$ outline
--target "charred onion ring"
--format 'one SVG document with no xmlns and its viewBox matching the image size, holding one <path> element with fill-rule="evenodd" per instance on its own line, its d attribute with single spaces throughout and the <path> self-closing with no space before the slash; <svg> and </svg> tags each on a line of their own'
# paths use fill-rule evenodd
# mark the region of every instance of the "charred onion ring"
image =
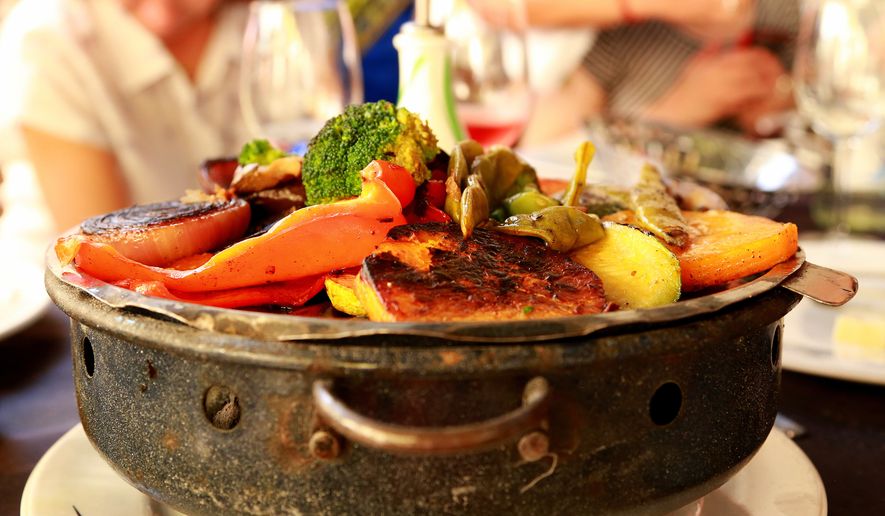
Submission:
<svg viewBox="0 0 885 516">
<path fill-rule="evenodd" d="M 81 224 L 81 233 L 98 242 L 109 244 L 125 257 L 147 265 L 164 266 L 183 258 L 222 247 L 241 237 L 249 224 L 251 211 L 248 203 L 239 198 L 228 201 L 187 203 L 177 201 L 142 205 L 138 205 L 88 219 Z"/>
</svg>

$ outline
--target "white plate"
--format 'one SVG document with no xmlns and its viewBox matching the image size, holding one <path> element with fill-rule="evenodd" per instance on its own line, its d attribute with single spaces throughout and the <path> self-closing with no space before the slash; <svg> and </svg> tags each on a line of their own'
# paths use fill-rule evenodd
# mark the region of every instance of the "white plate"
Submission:
<svg viewBox="0 0 885 516">
<path fill-rule="evenodd" d="M 850 273 L 858 277 L 859 289 L 855 298 L 842 307 L 834 308 L 821 305 L 805 299 L 785 318 L 785 326 L 782 363 L 785 369 L 832 378 L 885 385 L 885 345 L 870 345 L 864 346 L 836 341 L 833 337 L 836 321 L 844 323 L 850 319 L 861 320 L 885 333 L 885 242 L 864 240 L 848 240 L 834 243 L 821 240 L 800 241 L 810 262 Z M 874 331 L 868 331 L 867 335 L 875 335 Z"/>
<path fill-rule="evenodd" d="M 6 257 L 0 260 L 0 341 L 20 330 L 36 320 L 46 309 L 50 303 L 50 299 L 46 293 L 43 280 L 43 266 L 22 258 Z M 9 248 L 4 246 L 2 252 L 6 252 Z M 5 242 L 0 241 L 0 245 Z"/>
<path fill-rule="evenodd" d="M 80 424 L 69 431 L 46 452 L 29 477 L 22 496 L 21 516 L 39 516 L 70 515 L 73 507 L 81 514 L 90 516 L 143 515 L 152 514 L 147 497 L 122 479 L 95 451 L 85 434 Z M 750 463 L 722 487 L 704 498 L 700 514 L 704 516 L 816 516 L 827 514 L 827 505 L 825 491 L 817 471 L 804 453 L 791 440 L 775 429 Z M 167 509 L 163 514 L 180 514 Z"/>
</svg>

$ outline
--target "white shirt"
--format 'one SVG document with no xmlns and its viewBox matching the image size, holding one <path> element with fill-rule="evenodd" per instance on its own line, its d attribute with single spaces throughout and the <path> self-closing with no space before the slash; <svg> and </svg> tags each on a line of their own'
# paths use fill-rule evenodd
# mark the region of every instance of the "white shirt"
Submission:
<svg viewBox="0 0 885 516">
<path fill-rule="evenodd" d="M 196 188 L 200 163 L 207 158 L 235 155 L 248 138 L 237 98 L 240 45 L 247 15 L 244 4 L 234 3 L 223 8 L 193 83 L 162 44 L 121 6 L 119 0 L 21 0 L 6 18 L 0 40 L 0 146 L 0 159 L 20 158 L 22 146 L 16 142 L 14 126 L 22 124 L 59 137 L 104 148 L 116 155 L 135 203 L 146 203 L 179 198 L 186 188 Z"/>
</svg>

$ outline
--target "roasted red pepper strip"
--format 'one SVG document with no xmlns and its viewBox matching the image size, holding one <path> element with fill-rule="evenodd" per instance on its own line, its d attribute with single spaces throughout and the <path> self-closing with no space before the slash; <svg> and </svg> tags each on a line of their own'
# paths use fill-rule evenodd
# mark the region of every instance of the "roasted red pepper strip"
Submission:
<svg viewBox="0 0 885 516">
<path fill-rule="evenodd" d="M 73 260 L 79 270 L 110 283 L 126 280 L 159 281 L 172 291 L 195 292 L 229 289 L 295 279 L 322 274 L 332 270 L 356 266 L 384 240 L 389 229 L 405 223 L 400 201 L 377 175 L 377 167 L 367 167 L 361 195 L 357 198 L 300 209 L 285 217 L 264 234 L 241 241 L 214 255 L 205 263 L 193 269 L 181 270 L 148 266 L 125 258 L 110 245 L 93 242 L 81 235 L 60 239 L 55 250 L 63 266 Z"/>
<path fill-rule="evenodd" d="M 312 298 L 324 288 L 325 275 L 304 277 L 296 280 L 224 290 L 204 292 L 186 292 L 170 291 L 161 281 L 123 280 L 115 284 L 144 295 L 225 308 L 235 308 L 268 305 L 295 307 L 301 306 Z"/>
<path fill-rule="evenodd" d="M 440 209 L 444 206 L 446 195 L 445 185 L 444 181 L 437 181 L 432 179 L 425 182 L 422 186 L 424 195 L 430 205 Z"/>
<path fill-rule="evenodd" d="M 434 222 L 438 222 L 447 223 L 452 221 L 451 217 L 443 211 L 430 204 L 429 199 L 420 199 L 412 203 L 404 212 L 406 219 L 410 224 Z"/>
</svg>

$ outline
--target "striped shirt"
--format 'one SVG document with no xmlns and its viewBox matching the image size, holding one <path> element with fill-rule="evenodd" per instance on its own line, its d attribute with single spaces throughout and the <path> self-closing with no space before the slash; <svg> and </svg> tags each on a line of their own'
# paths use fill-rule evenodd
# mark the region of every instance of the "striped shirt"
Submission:
<svg viewBox="0 0 885 516">
<path fill-rule="evenodd" d="M 675 27 L 659 22 L 652 21 L 639 24 L 618 26 L 601 32 L 584 60 L 583 65 L 593 76 L 607 94 L 607 111 L 611 114 L 622 117 L 634 117 L 668 91 L 678 79 L 683 68 L 694 55 L 703 48 L 703 43 Z M 798 0 L 759 0 L 753 29 L 754 45 L 766 47 L 777 55 L 786 69 L 790 69 L 799 20 Z"/>
</svg>

